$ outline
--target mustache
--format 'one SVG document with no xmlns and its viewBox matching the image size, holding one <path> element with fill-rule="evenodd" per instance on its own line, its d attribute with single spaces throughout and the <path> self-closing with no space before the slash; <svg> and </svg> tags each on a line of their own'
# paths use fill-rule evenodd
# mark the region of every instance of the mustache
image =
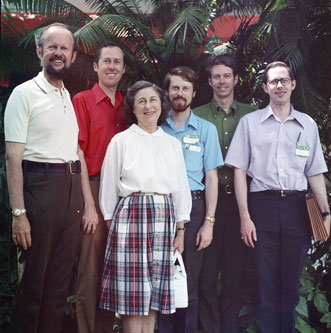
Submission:
<svg viewBox="0 0 331 333">
<path fill-rule="evenodd" d="M 175 101 L 180 100 L 187 101 L 186 98 L 179 96 L 177 98 L 176 96 L 173 100 Z"/>
<path fill-rule="evenodd" d="M 65 61 L 64 57 L 55 55 L 51 57 L 50 60 L 50 61 L 59 60 L 60 60 L 64 62 Z"/>
</svg>

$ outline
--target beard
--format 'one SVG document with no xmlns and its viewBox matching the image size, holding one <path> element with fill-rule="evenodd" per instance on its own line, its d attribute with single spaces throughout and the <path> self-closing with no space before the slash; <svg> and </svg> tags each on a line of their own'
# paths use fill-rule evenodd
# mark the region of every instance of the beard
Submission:
<svg viewBox="0 0 331 333">
<path fill-rule="evenodd" d="M 187 110 L 187 108 L 189 108 L 192 102 L 192 98 L 190 102 L 188 102 L 185 98 L 179 97 L 177 97 L 171 101 L 171 107 L 173 111 L 178 112 L 183 112 Z M 183 103 L 176 103 L 176 101 L 183 101 Z"/>
<path fill-rule="evenodd" d="M 69 66 L 68 68 L 65 64 L 64 67 L 63 68 L 59 70 L 55 70 L 52 66 L 50 62 L 56 60 L 61 60 L 65 63 L 65 59 L 62 59 L 58 57 L 53 57 L 49 59 L 51 60 L 50 61 L 46 66 L 45 68 L 45 72 L 47 73 L 49 77 L 59 80 L 63 80 L 67 75 L 69 71 Z"/>
</svg>

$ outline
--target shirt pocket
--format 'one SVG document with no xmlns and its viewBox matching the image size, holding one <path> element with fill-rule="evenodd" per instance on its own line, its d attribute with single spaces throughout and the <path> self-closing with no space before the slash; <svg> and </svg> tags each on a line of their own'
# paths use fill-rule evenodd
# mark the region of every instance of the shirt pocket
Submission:
<svg viewBox="0 0 331 333">
<path fill-rule="evenodd" d="M 202 146 L 198 146 L 201 148 L 200 151 L 197 151 L 185 149 L 184 153 L 186 168 L 189 171 L 193 172 L 202 171 L 203 169 L 203 148 Z"/>
</svg>

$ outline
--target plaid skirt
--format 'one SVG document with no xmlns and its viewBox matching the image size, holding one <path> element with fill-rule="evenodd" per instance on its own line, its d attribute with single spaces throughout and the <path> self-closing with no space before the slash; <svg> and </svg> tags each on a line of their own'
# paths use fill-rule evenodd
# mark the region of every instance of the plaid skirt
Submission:
<svg viewBox="0 0 331 333">
<path fill-rule="evenodd" d="M 160 194 L 133 193 L 129 196 L 122 198 L 116 208 L 109 233 L 107 243 L 102 280 L 100 306 L 102 308 L 125 315 L 148 315 L 150 308 L 165 314 L 175 313 L 174 294 L 174 281 L 173 248 L 175 221 L 174 205 L 171 196 Z"/>
</svg>

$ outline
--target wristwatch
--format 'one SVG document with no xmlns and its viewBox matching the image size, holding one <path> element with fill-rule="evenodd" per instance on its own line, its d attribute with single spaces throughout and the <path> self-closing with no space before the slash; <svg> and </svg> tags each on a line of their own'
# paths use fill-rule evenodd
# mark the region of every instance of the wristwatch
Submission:
<svg viewBox="0 0 331 333">
<path fill-rule="evenodd" d="M 205 219 L 206 220 L 210 221 L 211 223 L 215 223 L 216 220 L 214 216 L 206 216 Z"/>
<path fill-rule="evenodd" d="M 12 211 L 12 215 L 13 215 L 17 217 L 18 217 L 22 214 L 25 214 L 26 213 L 26 209 L 13 209 Z"/>
</svg>

